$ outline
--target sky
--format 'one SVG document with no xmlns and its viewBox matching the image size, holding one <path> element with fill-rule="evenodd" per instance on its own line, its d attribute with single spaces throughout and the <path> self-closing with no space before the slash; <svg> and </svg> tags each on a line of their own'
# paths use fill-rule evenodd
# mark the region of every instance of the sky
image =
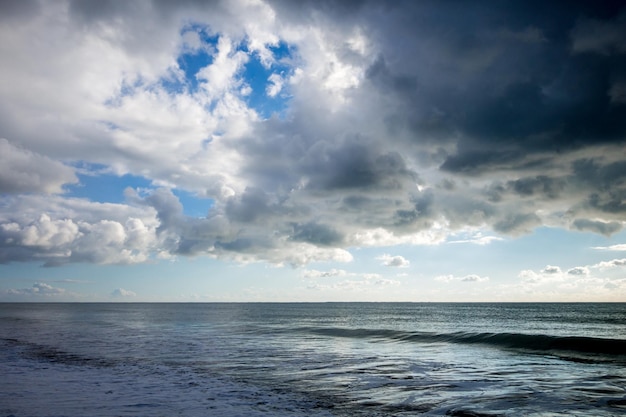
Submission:
<svg viewBox="0 0 626 417">
<path fill-rule="evenodd" d="M 623 2 L 569 1 L 289 1 L 285 0 L 165 1 L 63 1 L 0 0 L 0 301 L 626 301 L 626 7 Z"/>
</svg>

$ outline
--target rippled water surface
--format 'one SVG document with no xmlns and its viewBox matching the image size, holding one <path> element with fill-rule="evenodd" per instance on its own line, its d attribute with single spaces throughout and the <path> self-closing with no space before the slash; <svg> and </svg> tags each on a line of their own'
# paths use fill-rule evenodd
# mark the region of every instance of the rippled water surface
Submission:
<svg viewBox="0 0 626 417">
<path fill-rule="evenodd" d="M 613 416 L 626 414 L 626 304 L 520 304 L 301 303 L 295 304 L 0 304 L 0 416 L 124 415 L 245 416 L 400 416 L 405 415 L 448 416 Z"/>
</svg>

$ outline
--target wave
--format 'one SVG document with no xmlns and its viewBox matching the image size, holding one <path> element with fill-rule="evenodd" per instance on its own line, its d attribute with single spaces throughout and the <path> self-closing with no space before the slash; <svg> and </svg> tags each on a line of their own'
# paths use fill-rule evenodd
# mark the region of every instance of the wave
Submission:
<svg viewBox="0 0 626 417">
<path fill-rule="evenodd" d="M 411 332 L 382 329 L 312 328 L 306 328 L 305 331 L 326 336 L 370 339 L 374 341 L 386 340 L 390 341 L 424 343 L 481 344 L 495 347 L 561 355 L 566 353 L 579 354 L 578 358 L 572 356 L 571 359 L 591 359 L 596 356 L 626 360 L 626 339 L 616 339 L 576 336 L 559 336 L 540 334 L 503 333 L 481 333 L 463 332 L 445 333 Z"/>
<path fill-rule="evenodd" d="M 89 366 L 101 368 L 104 367 L 110 367 L 114 365 L 113 361 L 101 358 L 96 358 L 74 353 L 66 352 L 53 347 L 30 342 L 23 341 L 12 338 L 2 338 L 0 341 L 9 346 L 17 347 L 21 352 L 22 356 L 33 359 L 53 363 L 78 366 Z"/>
</svg>

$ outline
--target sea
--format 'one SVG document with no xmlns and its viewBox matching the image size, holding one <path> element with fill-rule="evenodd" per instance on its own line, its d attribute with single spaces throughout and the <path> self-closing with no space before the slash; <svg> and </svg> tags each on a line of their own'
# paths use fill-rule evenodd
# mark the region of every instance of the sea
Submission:
<svg viewBox="0 0 626 417">
<path fill-rule="evenodd" d="M 626 416 L 626 303 L 186 303 L 0 303 L 0 417 L 51 416 L 329 416 Z"/>
</svg>

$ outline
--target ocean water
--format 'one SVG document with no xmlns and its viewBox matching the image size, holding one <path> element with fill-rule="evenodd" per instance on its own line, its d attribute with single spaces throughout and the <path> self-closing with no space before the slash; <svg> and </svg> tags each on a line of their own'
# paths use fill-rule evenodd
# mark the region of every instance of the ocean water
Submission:
<svg viewBox="0 0 626 417">
<path fill-rule="evenodd" d="M 0 416 L 458 416 L 626 416 L 626 304 L 446 304 L 430 303 L 126 304 L 17 304 L 0 304 Z"/>
</svg>

